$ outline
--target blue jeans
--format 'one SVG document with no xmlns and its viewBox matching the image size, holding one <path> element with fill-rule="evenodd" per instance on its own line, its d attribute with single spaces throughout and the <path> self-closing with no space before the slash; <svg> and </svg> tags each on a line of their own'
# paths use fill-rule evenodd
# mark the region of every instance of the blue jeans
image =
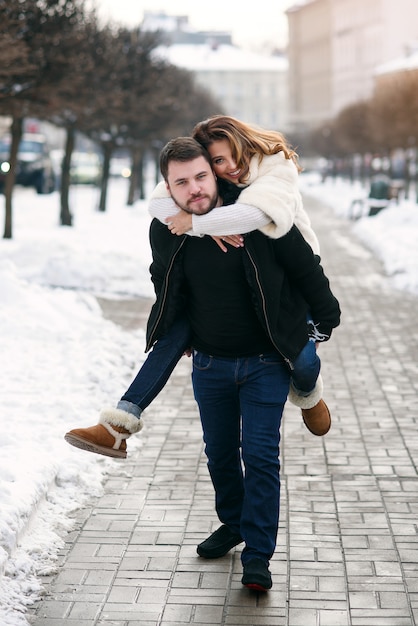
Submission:
<svg viewBox="0 0 418 626">
<path fill-rule="evenodd" d="M 289 371 L 283 360 L 277 353 L 241 358 L 221 358 L 194 351 L 192 379 L 195 397 L 199 407 L 209 471 L 215 492 L 216 511 L 221 522 L 240 534 L 245 542 L 242 558 L 243 564 L 256 557 L 268 562 L 275 549 L 279 518 L 280 480 L 279 444 L 281 419 L 289 388 Z"/>
<path fill-rule="evenodd" d="M 185 317 L 178 319 L 164 336 L 156 342 L 128 389 L 121 398 L 117 406 L 139 417 L 142 411 L 147 408 L 164 387 L 185 350 L 190 346 L 191 334 L 189 320 Z M 292 385 L 299 396 L 308 395 L 314 388 L 320 369 L 320 360 L 317 355 L 314 342 L 310 340 L 295 360 L 287 363 L 291 371 Z"/>
<path fill-rule="evenodd" d="M 288 362 L 291 378 L 291 384 L 298 396 L 307 396 L 314 389 L 320 372 L 321 362 L 316 350 L 315 341 L 310 339 L 293 362 Z"/>
<path fill-rule="evenodd" d="M 166 334 L 156 342 L 130 386 L 123 396 L 118 404 L 118 408 L 124 409 L 135 414 L 139 417 L 141 411 L 145 409 L 155 398 L 165 385 L 174 369 L 184 352 L 190 345 L 191 332 L 188 320 L 184 317 L 177 320 Z M 136 405 L 141 410 L 137 411 L 131 405 Z"/>
</svg>

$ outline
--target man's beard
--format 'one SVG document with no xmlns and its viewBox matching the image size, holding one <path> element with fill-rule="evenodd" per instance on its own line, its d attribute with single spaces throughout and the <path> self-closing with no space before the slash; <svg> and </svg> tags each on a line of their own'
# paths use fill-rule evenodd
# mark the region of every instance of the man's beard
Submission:
<svg viewBox="0 0 418 626">
<path fill-rule="evenodd" d="M 184 211 L 190 214 L 201 215 L 207 214 L 209 212 L 217 205 L 219 197 L 217 190 L 211 197 L 207 194 L 203 194 L 198 196 L 194 196 L 194 202 L 190 201 L 186 205 L 181 203 L 177 201 L 175 196 L 171 191 L 171 195 L 176 204 Z M 197 207 L 196 202 L 197 198 L 207 201 L 207 208 L 203 208 Z"/>
</svg>

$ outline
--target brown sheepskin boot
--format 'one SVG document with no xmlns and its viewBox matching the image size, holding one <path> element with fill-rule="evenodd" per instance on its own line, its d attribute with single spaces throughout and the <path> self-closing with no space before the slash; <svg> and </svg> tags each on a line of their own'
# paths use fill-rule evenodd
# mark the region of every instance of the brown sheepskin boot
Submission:
<svg viewBox="0 0 418 626">
<path fill-rule="evenodd" d="M 323 436 L 330 430 L 331 424 L 331 417 L 329 409 L 322 398 L 314 407 L 307 409 L 302 409 L 301 412 L 305 425 L 311 433 L 317 436 Z"/>
<path fill-rule="evenodd" d="M 301 409 L 302 417 L 305 425 L 310 432 L 317 436 L 323 436 L 331 429 L 331 417 L 330 412 L 326 404 L 322 398 L 323 388 L 323 383 L 321 375 L 319 375 L 314 390 L 307 396 L 299 396 L 291 386 L 289 391 L 288 400 L 293 404 Z"/>
<path fill-rule="evenodd" d="M 94 426 L 86 428 L 73 429 L 67 433 L 64 438 L 70 444 L 78 448 L 91 452 L 115 458 L 126 458 L 127 454 L 127 446 L 126 441 L 131 435 L 140 431 L 143 426 L 143 420 L 128 412 L 120 409 L 106 409 L 101 412 L 100 416 L 99 423 Z"/>
</svg>

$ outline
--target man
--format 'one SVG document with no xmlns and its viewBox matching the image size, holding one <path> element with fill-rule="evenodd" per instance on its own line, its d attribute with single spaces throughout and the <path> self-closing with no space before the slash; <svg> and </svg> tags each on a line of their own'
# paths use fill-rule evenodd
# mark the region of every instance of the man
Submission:
<svg viewBox="0 0 418 626">
<path fill-rule="evenodd" d="M 97 424 L 87 428 L 77 428 L 66 433 L 65 438 L 68 443 L 83 450 L 116 458 L 127 458 L 127 439 L 143 427 L 142 413 L 162 390 L 180 358 L 190 345 L 190 328 L 187 315 L 183 315 L 167 328 L 163 336 L 160 332 L 157 340 L 147 344 L 148 355 L 131 384 L 115 406 L 102 410 Z M 303 420 L 309 431 L 315 435 L 322 436 L 327 433 L 331 425 L 330 411 L 322 398 L 322 379 L 318 376 L 321 364 L 311 335 L 304 348 L 298 353 L 296 361 L 288 359 L 288 366 L 292 373 L 289 400 L 301 409 Z M 150 205 L 150 213 L 165 224 L 165 218 L 170 215 L 170 231 L 174 234 L 192 234 L 192 227 L 196 218 L 212 220 L 214 214 L 219 227 L 219 215 L 223 215 L 221 221 L 226 230 L 224 218 L 229 208 L 219 206 L 221 213 L 211 211 L 215 204 L 219 204 L 218 194 L 213 188 L 213 179 L 212 175 L 204 182 L 211 187 L 209 197 L 202 196 L 199 188 L 197 195 L 179 197 L 183 191 L 181 184 L 171 185 L 175 200 L 183 201 L 183 209 L 173 216 L 176 205 L 166 184 L 162 183 L 154 190 Z M 262 227 L 270 223 L 270 217 L 258 208 L 244 204 L 235 203 L 242 190 L 222 179 L 218 179 L 218 186 L 224 202 L 234 207 L 233 213 L 239 216 L 239 225 L 247 232 L 259 229 L 265 232 Z M 221 249 L 226 252 L 226 241 L 236 247 L 242 245 L 243 237 L 233 236 L 220 238 L 214 237 Z M 327 340 L 327 336 L 313 325 L 315 339 Z M 236 233 L 237 221 L 235 217 L 232 223 L 229 217 L 229 228 Z M 196 181 L 202 186 L 203 178 Z M 180 168 L 184 168 L 184 163 L 180 162 Z"/>
<path fill-rule="evenodd" d="M 308 308 L 317 327 L 329 336 L 339 323 L 340 309 L 318 260 L 295 226 L 285 237 L 273 240 L 256 230 L 244 236 L 244 246 L 228 247 L 228 254 L 222 253 L 212 239 L 173 235 L 165 225 L 154 219 L 149 230 L 153 259 L 150 270 L 156 293 L 156 301 L 151 312 L 147 329 L 147 346 L 153 345 L 179 317 L 187 316 L 191 324 L 193 355 L 193 386 L 200 413 L 209 471 L 215 491 L 216 510 L 222 526 L 198 546 L 197 553 L 204 558 L 219 558 L 241 542 L 245 543 L 242 553 L 243 574 L 241 583 L 250 588 L 266 592 L 272 585 L 269 562 L 275 548 L 279 517 L 280 480 L 279 475 L 279 447 L 281 418 L 289 389 L 289 372 L 284 361 L 296 358 L 307 341 L 306 317 Z M 203 214 L 221 203 L 209 159 L 204 149 L 193 139 L 185 137 L 172 140 L 162 149 L 160 167 L 168 189 L 179 207 L 188 212 Z"/>
</svg>

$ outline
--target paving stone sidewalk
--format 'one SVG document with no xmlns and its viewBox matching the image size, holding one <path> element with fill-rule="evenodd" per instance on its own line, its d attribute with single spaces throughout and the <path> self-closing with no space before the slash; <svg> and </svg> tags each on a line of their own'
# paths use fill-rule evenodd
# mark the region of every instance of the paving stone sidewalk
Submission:
<svg viewBox="0 0 418 626">
<path fill-rule="evenodd" d="M 271 563 L 274 586 L 268 594 L 253 593 L 241 586 L 240 547 L 214 562 L 200 559 L 195 546 L 219 525 L 213 510 L 213 493 L 204 458 L 197 407 L 192 396 L 189 359 L 182 359 L 165 389 L 145 414 L 146 425 L 125 461 L 115 461 L 102 497 L 77 514 L 76 528 L 67 536 L 58 576 L 46 580 L 47 595 L 30 614 L 31 623 L 37 626 L 411 626 L 418 624 L 418 393 L 418 298 L 393 290 L 378 261 L 352 235 L 348 221 L 338 218 L 316 200 L 304 200 L 321 242 L 323 263 L 343 311 L 342 324 L 328 343 L 320 347 L 326 399 L 333 413 L 333 427 L 325 438 L 315 438 L 304 427 L 297 408 L 286 407 L 282 436 L 282 482 L 281 517 L 277 550 Z M 150 302 L 102 303 L 106 314 L 128 327 L 144 323 Z"/>
</svg>

